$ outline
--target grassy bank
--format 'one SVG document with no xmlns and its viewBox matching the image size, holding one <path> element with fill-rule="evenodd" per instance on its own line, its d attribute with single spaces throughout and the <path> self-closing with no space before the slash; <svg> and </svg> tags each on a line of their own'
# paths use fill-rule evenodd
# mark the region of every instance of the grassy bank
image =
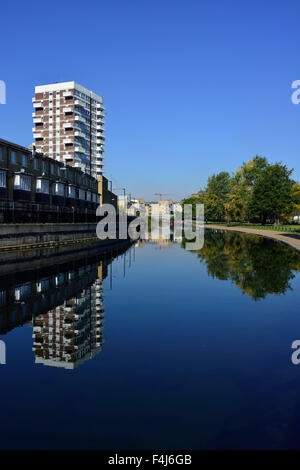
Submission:
<svg viewBox="0 0 300 470">
<path fill-rule="evenodd" d="M 210 224 L 217 225 L 228 227 L 241 227 L 257 229 L 262 230 L 267 230 L 283 232 L 298 233 L 300 233 L 300 225 L 277 225 L 265 224 L 267 225 L 248 223 L 242 223 L 234 222 L 230 223 L 222 222 L 210 222 L 210 221 L 205 223 L 208 225 Z"/>
</svg>

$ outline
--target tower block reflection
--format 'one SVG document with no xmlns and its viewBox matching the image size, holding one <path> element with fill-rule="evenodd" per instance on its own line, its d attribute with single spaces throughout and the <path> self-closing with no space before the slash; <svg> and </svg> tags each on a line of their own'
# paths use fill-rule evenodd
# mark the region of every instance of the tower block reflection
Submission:
<svg viewBox="0 0 300 470">
<path fill-rule="evenodd" d="M 101 352 L 104 340 L 103 335 L 104 305 L 103 294 L 103 281 L 107 275 L 107 264 L 104 260 L 98 264 L 81 267 L 75 272 L 62 273 L 55 277 L 55 282 L 58 287 L 67 290 L 69 284 L 76 282 L 77 286 L 84 284 L 86 285 L 74 295 L 70 297 L 64 294 L 65 302 L 43 314 L 37 316 L 32 320 L 33 332 L 33 349 L 35 353 L 35 362 L 40 364 L 68 369 L 74 369 L 95 356 Z"/>
</svg>

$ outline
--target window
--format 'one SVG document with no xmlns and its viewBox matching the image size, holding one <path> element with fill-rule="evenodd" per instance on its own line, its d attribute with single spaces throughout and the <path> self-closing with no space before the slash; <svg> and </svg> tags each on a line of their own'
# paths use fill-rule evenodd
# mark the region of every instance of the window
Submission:
<svg viewBox="0 0 300 470">
<path fill-rule="evenodd" d="M 36 283 L 36 289 L 38 293 L 40 293 L 49 290 L 49 279 L 42 279 Z"/>
<path fill-rule="evenodd" d="M 39 179 L 36 180 L 36 192 L 38 193 L 49 194 L 49 181 L 44 179 L 39 178 Z"/>
<path fill-rule="evenodd" d="M 29 283 L 27 283 L 17 287 L 14 291 L 15 295 L 15 299 L 16 301 L 20 301 L 24 299 L 29 297 L 31 294 L 31 284 Z"/>
<path fill-rule="evenodd" d="M 79 199 L 81 200 L 85 200 L 85 191 L 81 189 L 79 189 Z"/>
<path fill-rule="evenodd" d="M 34 170 L 37 170 L 38 168 L 38 162 L 36 158 L 35 157 L 33 162 Z"/>
<path fill-rule="evenodd" d="M 27 167 L 27 156 L 23 154 L 22 157 L 22 166 Z"/>
<path fill-rule="evenodd" d="M 51 163 L 50 168 L 51 173 L 53 176 L 55 171 L 54 170 L 54 164 Z"/>
<path fill-rule="evenodd" d="M 16 164 L 17 163 L 16 158 L 16 152 L 12 151 L 11 154 L 11 162 L 12 164 Z"/>
<path fill-rule="evenodd" d="M 86 199 L 87 201 L 91 201 L 91 193 L 92 192 L 88 191 L 86 193 Z"/>
<path fill-rule="evenodd" d="M 31 189 L 31 180 L 30 176 L 23 175 L 17 174 L 19 175 L 15 175 L 14 180 L 14 189 L 16 189 L 26 191 L 30 191 Z"/>
<path fill-rule="evenodd" d="M 61 183 L 55 183 L 54 186 L 54 194 L 57 195 L 64 196 L 64 185 Z"/>
<path fill-rule="evenodd" d="M 75 192 L 75 187 L 73 186 L 68 186 L 68 193 L 67 193 L 69 198 L 74 198 L 76 197 Z"/>
<path fill-rule="evenodd" d="M 0 160 L 3 160 L 3 150 L 0 146 Z"/>
<path fill-rule="evenodd" d="M 0 305 L 5 305 L 6 303 L 6 292 L 5 290 L 1 290 L 0 293 Z"/>
<path fill-rule="evenodd" d="M 2 188 L 6 188 L 6 172 L 4 171 L 0 171 L 0 187 Z"/>
<path fill-rule="evenodd" d="M 46 162 L 44 161 L 42 161 L 42 172 L 46 172 Z"/>
</svg>

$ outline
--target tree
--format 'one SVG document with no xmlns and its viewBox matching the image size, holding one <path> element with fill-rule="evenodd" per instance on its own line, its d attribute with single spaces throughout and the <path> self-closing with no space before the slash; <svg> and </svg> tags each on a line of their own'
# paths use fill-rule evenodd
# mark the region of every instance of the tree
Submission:
<svg viewBox="0 0 300 470">
<path fill-rule="evenodd" d="M 257 156 L 250 160 L 246 163 L 244 162 L 242 166 L 236 173 L 240 173 L 242 177 L 245 181 L 249 188 L 253 187 L 253 186 L 263 171 L 268 166 L 268 162 L 266 158 L 261 156 Z"/>
<path fill-rule="evenodd" d="M 227 198 L 227 201 L 224 205 L 226 220 L 228 222 L 236 221 L 245 220 L 247 213 L 247 208 L 248 196 L 247 198 L 248 188 L 247 183 L 240 172 L 237 172 L 231 181 L 231 189 L 230 193 Z"/>
<path fill-rule="evenodd" d="M 278 221 L 281 215 L 292 211 L 293 207 L 292 189 L 295 183 L 290 177 L 293 171 L 294 170 L 288 170 L 286 166 L 279 163 L 265 167 L 254 183 L 253 187 L 252 196 L 250 202 L 250 209 L 253 215 L 259 216 L 264 225 L 268 219 L 272 222 Z"/>
<path fill-rule="evenodd" d="M 208 220 L 219 221 L 225 221 L 225 204 L 231 189 L 231 178 L 228 172 L 220 172 L 219 174 L 213 175 L 209 178 L 206 190 L 206 194 L 204 199 L 205 207 L 205 216 Z"/>
<path fill-rule="evenodd" d="M 201 190 L 197 193 L 197 196 L 192 196 L 189 198 L 185 199 L 180 202 L 181 205 L 187 204 L 191 204 L 192 206 L 192 213 L 193 217 L 196 217 L 196 205 L 199 204 L 204 204 L 205 200 L 205 191 Z"/>
<path fill-rule="evenodd" d="M 297 183 L 293 186 L 292 191 L 293 209 L 291 214 L 289 215 L 291 216 L 295 216 L 295 215 L 299 216 L 300 214 L 300 184 L 298 183 Z"/>
</svg>

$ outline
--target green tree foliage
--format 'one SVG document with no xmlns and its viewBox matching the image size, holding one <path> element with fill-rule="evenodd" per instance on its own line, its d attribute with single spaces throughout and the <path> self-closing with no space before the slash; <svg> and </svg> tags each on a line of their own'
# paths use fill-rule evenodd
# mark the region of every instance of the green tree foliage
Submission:
<svg viewBox="0 0 300 470">
<path fill-rule="evenodd" d="M 246 163 L 244 162 L 242 166 L 242 167 L 236 172 L 241 174 L 243 179 L 249 188 L 253 187 L 254 184 L 257 180 L 263 171 L 267 168 L 268 164 L 267 158 L 259 156 L 257 156 L 252 159 Z"/>
<path fill-rule="evenodd" d="M 207 187 L 196 195 L 181 202 L 193 204 L 193 214 L 196 214 L 196 204 L 205 203 L 205 220 L 220 222 L 222 221 L 233 222 L 256 220 L 261 220 L 262 223 L 289 220 L 292 216 L 300 214 L 300 185 L 295 183 L 291 177 L 293 171 L 280 163 L 269 164 L 265 157 L 256 156 L 240 167 L 232 176 L 227 172 L 221 172 L 208 178 Z"/>
<path fill-rule="evenodd" d="M 231 181 L 231 190 L 224 205 L 225 213 L 225 217 L 227 222 L 238 221 L 247 219 L 247 206 L 249 198 L 249 191 L 247 183 L 245 179 L 241 173 L 238 171 Z"/>
<path fill-rule="evenodd" d="M 294 170 L 288 170 L 286 166 L 279 163 L 273 165 L 269 165 L 264 169 L 255 182 L 253 188 L 253 192 L 250 203 L 250 210 L 252 214 L 258 216 L 264 225 L 268 219 L 272 222 L 279 220 L 282 215 L 292 212 L 294 205 L 292 196 L 292 192 L 295 182 L 290 177 L 293 171 Z"/>
<path fill-rule="evenodd" d="M 231 178 L 228 172 L 221 172 L 218 174 L 214 175 L 209 178 L 206 190 L 206 194 L 204 199 L 205 207 L 205 216 L 208 220 L 217 221 L 225 221 L 225 204 L 227 201 L 231 188 Z"/>
</svg>

